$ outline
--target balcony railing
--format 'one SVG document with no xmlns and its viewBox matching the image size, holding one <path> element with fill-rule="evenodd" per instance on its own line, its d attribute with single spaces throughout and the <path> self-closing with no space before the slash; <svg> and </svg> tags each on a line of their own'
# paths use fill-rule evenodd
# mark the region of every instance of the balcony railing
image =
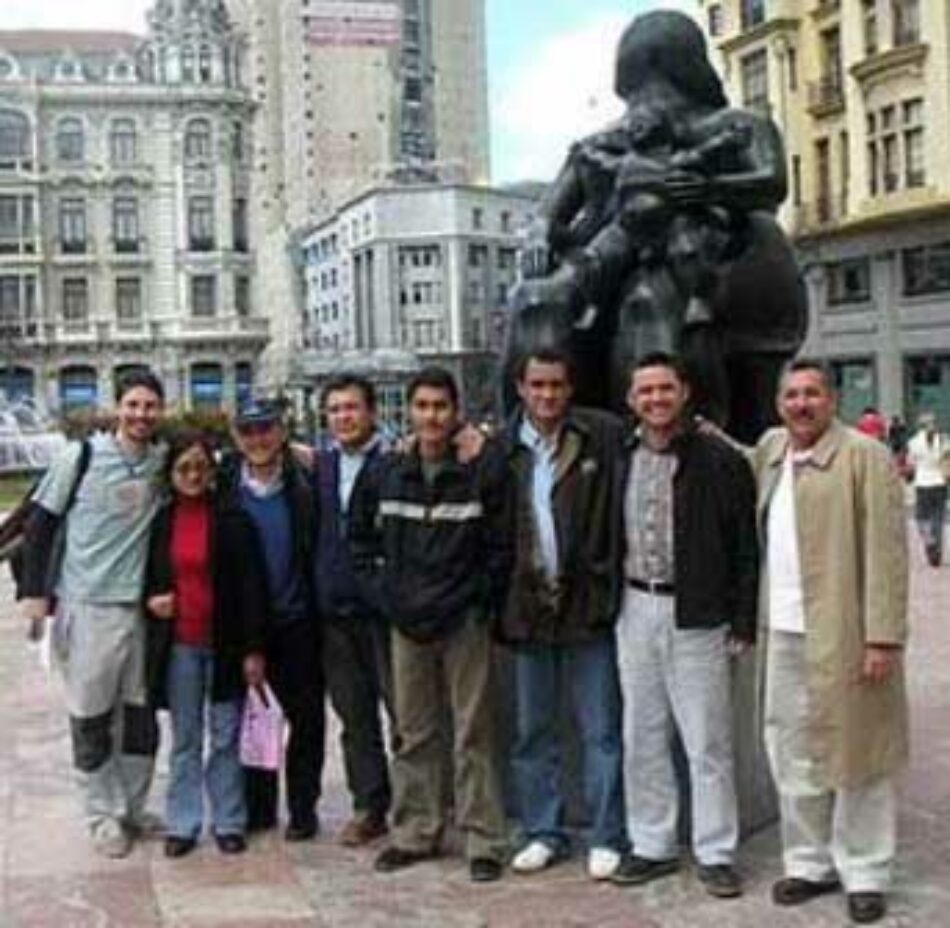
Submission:
<svg viewBox="0 0 950 928">
<path fill-rule="evenodd" d="M 837 75 L 824 77 L 816 81 L 810 82 L 808 88 L 808 101 L 810 111 L 814 114 L 821 114 L 839 109 L 844 106 L 844 91 L 842 78 Z"/>
</svg>

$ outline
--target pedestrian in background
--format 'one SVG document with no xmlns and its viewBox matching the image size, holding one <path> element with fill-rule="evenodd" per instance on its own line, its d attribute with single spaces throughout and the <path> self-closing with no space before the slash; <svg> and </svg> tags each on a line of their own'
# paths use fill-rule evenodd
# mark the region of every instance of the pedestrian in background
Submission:
<svg viewBox="0 0 950 928">
<path fill-rule="evenodd" d="M 214 839 L 223 854 L 244 852 L 247 814 L 238 746 L 244 685 L 262 685 L 264 672 L 263 648 L 268 609 L 258 536 L 247 514 L 214 492 L 214 452 L 210 440 L 200 432 L 184 431 L 172 439 L 165 472 L 172 494 L 153 522 L 145 594 L 148 619 L 147 675 L 153 704 L 170 710 L 172 741 L 166 809 L 165 855 L 176 859 L 194 850 L 202 830 L 205 790 L 209 798 Z"/>
<path fill-rule="evenodd" d="M 907 444 L 907 466 L 912 469 L 915 498 L 915 518 L 928 562 L 932 567 L 939 567 L 942 561 L 943 533 L 947 495 L 946 470 L 950 460 L 950 439 L 938 430 L 934 413 L 924 412 L 918 419 L 918 429 Z"/>
</svg>

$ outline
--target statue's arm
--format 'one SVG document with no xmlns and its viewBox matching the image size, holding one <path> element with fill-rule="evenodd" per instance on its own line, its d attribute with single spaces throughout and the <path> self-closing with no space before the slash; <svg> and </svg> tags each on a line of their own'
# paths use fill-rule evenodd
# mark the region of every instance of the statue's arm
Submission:
<svg viewBox="0 0 950 928">
<path fill-rule="evenodd" d="M 709 197 L 718 204 L 740 210 L 763 210 L 774 211 L 786 198 L 788 191 L 788 181 L 783 142 L 777 128 L 770 120 L 756 119 L 749 143 L 749 168 L 744 171 L 718 175 L 709 179 Z"/>
</svg>

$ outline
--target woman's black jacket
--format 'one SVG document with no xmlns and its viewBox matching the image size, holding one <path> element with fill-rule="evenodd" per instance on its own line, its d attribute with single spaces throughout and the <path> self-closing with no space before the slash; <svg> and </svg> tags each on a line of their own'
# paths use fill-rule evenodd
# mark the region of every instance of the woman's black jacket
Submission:
<svg viewBox="0 0 950 928">
<path fill-rule="evenodd" d="M 211 643 L 214 653 L 212 701 L 229 701 L 243 692 L 243 658 L 249 654 L 263 651 L 263 642 L 269 621 L 266 577 L 259 537 L 251 520 L 242 510 L 220 498 L 213 498 L 209 538 L 209 562 L 211 566 L 213 597 Z M 147 629 L 146 674 L 150 698 L 156 707 L 167 707 L 166 681 L 168 664 L 174 639 L 174 620 L 161 619 L 149 613 L 146 607 Z M 152 596 L 172 592 L 174 588 L 171 559 L 171 543 L 174 502 L 170 501 L 158 513 L 152 527 L 145 590 L 145 602 Z"/>
</svg>

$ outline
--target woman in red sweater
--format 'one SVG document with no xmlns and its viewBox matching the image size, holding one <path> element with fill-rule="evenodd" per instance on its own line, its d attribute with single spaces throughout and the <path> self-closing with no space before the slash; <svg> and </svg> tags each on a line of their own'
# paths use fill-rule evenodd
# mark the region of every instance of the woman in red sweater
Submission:
<svg viewBox="0 0 950 928">
<path fill-rule="evenodd" d="M 264 674 L 262 640 L 267 619 L 262 553 L 254 526 L 242 511 L 216 498 L 213 487 L 214 459 L 211 443 L 203 433 L 187 431 L 172 440 L 166 468 L 172 497 L 156 518 L 152 532 L 146 591 L 149 631 L 147 670 L 150 689 L 155 705 L 171 710 L 172 743 L 166 811 L 166 856 L 180 858 L 195 848 L 203 826 L 204 788 L 209 795 L 214 839 L 222 853 L 239 853 L 245 851 L 246 810 L 238 745 L 244 686 L 261 684 Z"/>
</svg>

